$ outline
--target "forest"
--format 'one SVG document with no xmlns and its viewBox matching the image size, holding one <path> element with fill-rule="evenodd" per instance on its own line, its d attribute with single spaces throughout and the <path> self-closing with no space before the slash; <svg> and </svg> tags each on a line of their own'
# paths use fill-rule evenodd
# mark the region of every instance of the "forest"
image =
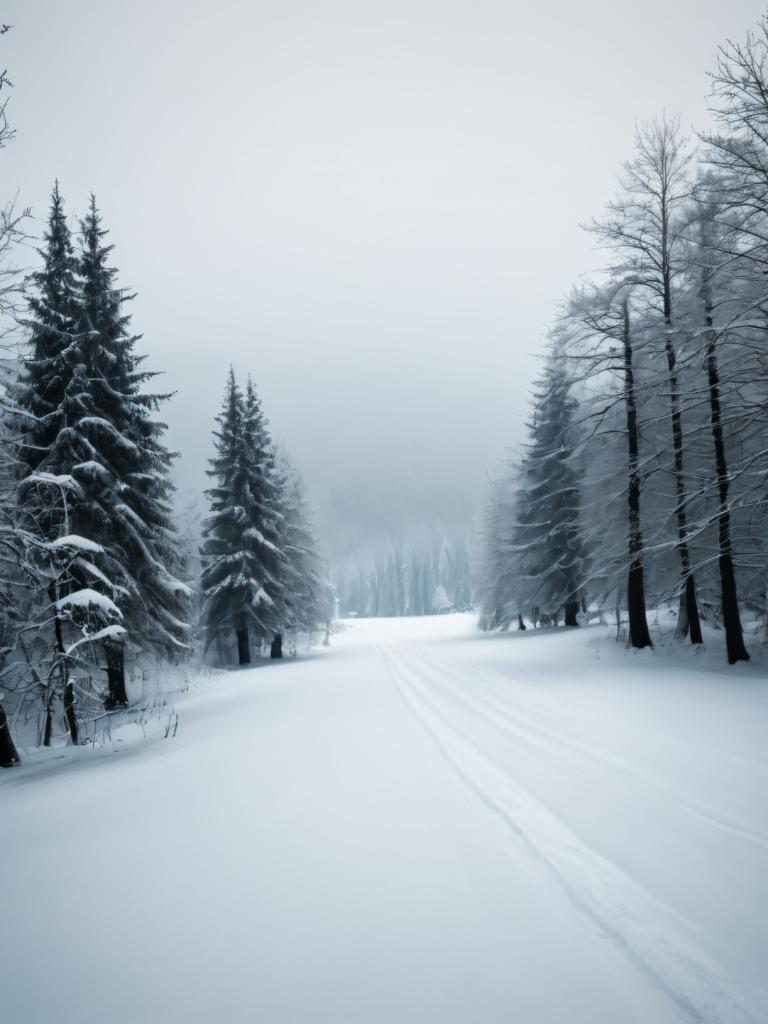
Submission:
<svg viewBox="0 0 768 1024">
<path fill-rule="evenodd" d="M 579 281 L 553 318 L 539 376 L 533 387 L 524 453 L 492 484 L 484 517 L 478 588 L 482 627 L 489 630 L 540 624 L 577 626 L 593 613 L 615 615 L 619 632 L 634 649 L 653 644 L 649 618 L 673 627 L 679 639 L 701 645 L 704 623 L 719 634 L 729 664 L 749 660 L 748 643 L 762 644 L 768 624 L 766 578 L 766 483 L 768 467 L 768 362 L 766 348 L 768 241 L 768 99 L 768 19 L 754 33 L 721 47 L 711 79 L 711 107 L 719 129 L 687 139 L 677 118 L 666 114 L 636 126 L 634 147 L 604 212 L 586 225 L 604 259 L 593 275 Z"/>
</svg>

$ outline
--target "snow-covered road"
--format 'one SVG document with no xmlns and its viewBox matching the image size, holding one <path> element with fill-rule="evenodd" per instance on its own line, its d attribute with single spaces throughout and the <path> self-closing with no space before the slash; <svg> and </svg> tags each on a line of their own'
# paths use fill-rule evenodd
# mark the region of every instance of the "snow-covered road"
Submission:
<svg viewBox="0 0 768 1024">
<path fill-rule="evenodd" d="M 767 1021 L 768 877 L 768 688 L 759 664 L 732 670 L 688 651 L 626 655 L 603 629 L 488 637 L 477 635 L 468 616 L 356 623 L 327 652 L 218 678 L 181 701 L 179 736 L 104 757 L 83 754 L 55 766 L 23 768 L 0 776 L 3 912 L 0 922 L 0 989 L 9 1022 L 244 1022 L 605 1024 Z"/>
</svg>

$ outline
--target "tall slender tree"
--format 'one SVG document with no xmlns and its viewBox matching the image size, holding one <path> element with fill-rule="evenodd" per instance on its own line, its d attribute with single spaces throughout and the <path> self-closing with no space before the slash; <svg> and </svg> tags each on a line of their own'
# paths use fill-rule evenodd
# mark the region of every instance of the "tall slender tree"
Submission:
<svg viewBox="0 0 768 1024">
<path fill-rule="evenodd" d="M 718 186 L 710 181 L 702 183 L 692 221 L 692 233 L 694 240 L 694 276 L 698 278 L 698 296 L 703 324 L 702 338 L 704 343 L 704 357 L 710 426 L 717 481 L 717 497 L 716 526 L 722 619 L 726 637 L 727 658 L 730 664 L 750 659 L 745 646 L 739 607 L 733 550 L 730 498 L 731 482 L 726 445 L 719 350 L 724 336 L 728 337 L 727 324 L 716 322 L 718 307 L 718 279 L 722 264 L 722 252 L 726 242 L 721 219 L 723 212 L 717 197 Z"/>
<path fill-rule="evenodd" d="M 618 380 L 618 402 L 612 392 L 608 394 L 599 389 L 594 401 L 594 436 L 601 430 L 618 403 L 623 407 L 624 428 L 622 432 L 627 444 L 626 479 L 626 534 L 627 600 L 630 646 L 641 649 L 652 646 L 647 620 L 645 588 L 645 550 L 641 520 L 641 501 L 643 478 L 641 466 L 639 406 L 637 376 L 637 350 L 631 312 L 632 285 L 619 278 L 606 288 L 577 294 L 572 301 L 570 313 L 582 323 L 586 333 L 577 339 L 587 366 L 581 378 L 599 382 L 602 387 L 611 387 L 614 379 Z"/>
<path fill-rule="evenodd" d="M 312 525 L 310 511 L 303 480 L 284 451 L 280 451 L 277 463 L 278 501 L 281 514 L 280 523 L 280 547 L 285 557 L 281 574 L 281 580 L 285 610 L 284 623 L 286 629 L 295 633 L 311 633 L 325 623 L 325 576 L 318 551 L 317 539 Z"/>
<path fill-rule="evenodd" d="M 93 194 L 81 228 L 81 251 L 78 266 L 80 285 L 79 323 L 82 349 L 93 410 L 86 423 L 93 454 L 75 467 L 74 473 L 89 495 L 80 512 L 111 555 L 110 575 L 124 590 L 121 608 L 131 642 L 175 660 L 187 651 L 189 587 L 176 577 L 180 566 L 178 535 L 173 524 L 171 467 L 176 455 L 163 445 L 164 424 L 155 419 L 156 412 L 171 395 L 144 390 L 157 373 L 145 369 L 135 348 L 140 336 L 130 334 L 130 317 L 124 306 L 133 296 L 116 286 L 117 271 L 108 264 L 113 246 L 103 242 L 106 234 Z M 110 688 L 124 700 L 124 644 L 110 642 L 106 645 Z M 102 452 L 102 458 L 93 459 L 94 452 Z"/>
<path fill-rule="evenodd" d="M 566 372 L 564 354 L 554 346 L 532 396 L 533 412 L 528 426 L 530 438 L 521 468 L 511 551 L 514 563 L 512 575 L 517 597 L 516 611 L 538 607 L 556 621 L 561 609 L 564 613 L 565 626 L 576 626 L 580 599 L 587 573 L 587 555 L 580 528 L 580 501 L 577 470 L 573 460 L 577 442 L 574 420 L 577 404 L 570 393 L 571 385 Z"/>
<path fill-rule="evenodd" d="M 677 550 L 680 562 L 680 594 L 678 632 L 680 636 L 689 636 L 692 643 L 699 644 L 703 642 L 694 573 L 690 552 L 688 517 L 689 498 L 685 467 L 685 437 L 677 341 L 678 329 L 674 314 L 674 282 L 684 271 L 684 244 L 685 208 L 691 189 L 687 176 L 690 156 L 676 120 L 664 117 L 640 126 L 635 132 L 635 155 L 626 163 L 621 195 L 609 207 L 607 217 L 593 223 L 591 228 L 616 255 L 617 263 L 613 270 L 635 286 L 636 293 L 644 293 L 650 298 L 650 310 L 659 317 L 661 345 L 666 363 L 666 385 L 669 397 L 669 418 L 672 441 L 673 470 L 676 497 L 674 511 L 677 529 Z"/>
</svg>

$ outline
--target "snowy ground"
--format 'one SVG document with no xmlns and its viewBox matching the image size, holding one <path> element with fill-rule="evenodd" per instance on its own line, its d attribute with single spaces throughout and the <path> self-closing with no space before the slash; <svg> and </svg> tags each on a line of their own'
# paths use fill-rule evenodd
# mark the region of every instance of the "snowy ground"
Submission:
<svg viewBox="0 0 768 1024">
<path fill-rule="evenodd" d="M 55 764 L 33 765 L 0 774 L 3 910 L 0 919 L 0 1002 L 5 1020 L 19 1022 L 241 1022 L 605 1024 L 768 1021 L 765 972 L 768 943 L 768 690 L 763 663 L 727 670 L 716 655 L 671 650 L 627 655 L 604 628 L 481 637 L 467 616 L 356 623 L 327 652 L 214 679 L 178 704 L 181 722 L 176 739 L 148 741 L 107 756 L 82 750 Z"/>
</svg>

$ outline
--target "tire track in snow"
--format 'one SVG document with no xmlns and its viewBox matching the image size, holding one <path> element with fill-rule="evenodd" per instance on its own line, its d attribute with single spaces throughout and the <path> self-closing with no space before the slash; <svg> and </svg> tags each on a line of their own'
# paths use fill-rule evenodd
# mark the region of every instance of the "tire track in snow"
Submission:
<svg viewBox="0 0 768 1024">
<path fill-rule="evenodd" d="M 720 830 L 764 849 L 768 849 L 768 837 L 728 821 L 717 812 L 685 797 L 648 775 L 631 768 L 622 760 L 549 728 L 535 723 L 491 697 L 462 692 L 445 680 L 452 678 L 457 684 L 461 681 L 454 668 L 441 658 L 427 656 L 421 650 L 416 659 L 426 670 L 431 682 L 448 693 L 453 700 L 464 706 L 503 733 L 514 736 L 535 749 L 535 745 L 530 738 L 532 734 L 555 749 L 562 747 L 572 750 L 583 757 L 659 792 L 687 813 Z"/>
<path fill-rule="evenodd" d="M 586 917 L 626 958 L 651 986 L 664 993 L 685 1021 L 708 1024 L 757 1024 L 764 1019 L 758 1010 L 733 994 L 733 986 L 695 949 L 684 920 L 640 888 L 620 870 L 581 842 L 564 824 L 450 722 L 423 689 L 415 672 L 385 645 L 379 646 L 395 687 L 404 704 L 468 790 L 510 830 L 534 858 L 550 872 L 573 907 Z"/>
</svg>

